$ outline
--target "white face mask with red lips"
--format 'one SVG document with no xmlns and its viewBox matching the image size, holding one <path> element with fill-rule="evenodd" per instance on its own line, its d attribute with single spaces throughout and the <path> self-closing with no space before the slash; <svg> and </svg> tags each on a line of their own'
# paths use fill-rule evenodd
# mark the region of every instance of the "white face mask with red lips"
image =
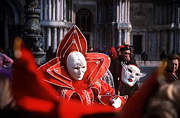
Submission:
<svg viewBox="0 0 180 118">
<path fill-rule="evenodd" d="M 126 65 L 123 63 L 121 63 L 122 67 L 121 75 L 121 79 L 123 83 L 131 87 L 134 86 L 137 81 L 139 81 L 140 78 L 145 76 L 147 74 L 141 73 L 140 68 L 135 65 L 132 64 Z"/>
</svg>

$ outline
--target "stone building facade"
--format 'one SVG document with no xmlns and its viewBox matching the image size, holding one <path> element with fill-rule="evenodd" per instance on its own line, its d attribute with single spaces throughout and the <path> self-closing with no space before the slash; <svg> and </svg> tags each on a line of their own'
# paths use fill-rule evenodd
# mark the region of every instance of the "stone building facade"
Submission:
<svg viewBox="0 0 180 118">
<path fill-rule="evenodd" d="M 93 48 L 97 50 L 101 50 L 108 49 L 113 46 L 116 47 L 120 46 L 123 43 L 127 43 L 133 45 L 137 60 L 141 59 L 140 58 L 140 54 L 145 51 L 148 54 L 149 60 L 159 60 L 159 56 L 163 50 L 167 54 L 174 52 L 179 54 L 180 50 L 180 1 L 178 0 L 137 0 L 39 0 L 40 13 L 41 39 L 42 47 L 46 52 L 51 46 L 54 52 L 55 52 L 59 43 L 72 25 L 75 24 L 79 27 L 85 36 L 88 42 L 88 46 Z M 22 35 L 21 32 L 23 32 L 25 21 L 25 7 L 27 1 L 35 1 L 33 0 L 0 0 L 0 30 L 1 32 L 0 47 L 5 50 L 12 49 L 13 40 L 15 36 Z"/>
<path fill-rule="evenodd" d="M 160 55 L 163 51 L 167 54 L 174 53 L 180 53 L 180 5 L 180 1 L 176 0 L 147 0 L 146 2 L 142 2 L 139 0 L 132 0 L 135 1 L 131 3 L 131 13 L 130 17 L 132 26 L 131 37 L 131 44 L 134 46 L 136 54 L 139 55 L 144 51 L 149 55 L 149 57 L 148 55 L 149 60 L 158 60 Z"/>
</svg>

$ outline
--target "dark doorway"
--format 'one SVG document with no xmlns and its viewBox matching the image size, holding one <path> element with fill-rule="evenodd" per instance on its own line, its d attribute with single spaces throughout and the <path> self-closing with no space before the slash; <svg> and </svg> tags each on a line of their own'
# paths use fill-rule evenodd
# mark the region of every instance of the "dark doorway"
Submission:
<svg viewBox="0 0 180 118">
<path fill-rule="evenodd" d="M 92 30 L 92 13 L 90 12 L 91 11 L 85 8 L 83 8 L 79 10 L 76 14 L 76 24 L 80 29 L 85 37 L 87 41 L 88 46 L 90 46 L 90 33 Z"/>
<path fill-rule="evenodd" d="M 15 15 L 13 11 L 12 7 L 9 2 L 4 1 L 6 0 L 1 0 L 0 3 L 0 37 L 1 35 L 0 42 L 0 48 L 2 48 L 6 53 L 7 51 L 7 50 L 11 48 L 12 50 L 13 46 L 13 40 L 11 40 L 15 37 L 13 37 L 16 32 L 15 25 L 15 18 L 14 14 Z"/>
<path fill-rule="evenodd" d="M 137 54 L 141 54 L 142 52 L 142 35 L 133 35 L 133 41 L 134 53 Z"/>
<path fill-rule="evenodd" d="M 76 14 L 76 25 L 82 30 L 80 31 L 87 32 L 91 32 L 92 17 L 92 15 L 90 11 L 87 9 L 83 8 L 79 10 Z"/>
<path fill-rule="evenodd" d="M 4 37 L 4 23 L 1 19 L 0 21 L 0 37 L 1 35 L 0 42 L 0 48 L 4 50 L 5 46 Z"/>
</svg>

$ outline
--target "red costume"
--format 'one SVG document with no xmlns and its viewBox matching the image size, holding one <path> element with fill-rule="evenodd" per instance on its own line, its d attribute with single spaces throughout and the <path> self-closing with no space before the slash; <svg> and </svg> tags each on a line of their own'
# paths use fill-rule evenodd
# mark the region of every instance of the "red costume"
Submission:
<svg viewBox="0 0 180 118">
<path fill-rule="evenodd" d="M 103 54 L 99 53 L 87 53 L 87 45 L 86 40 L 82 33 L 80 31 L 76 26 L 73 26 L 61 42 L 58 48 L 56 57 L 39 68 L 41 70 L 45 73 L 46 77 L 46 81 L 56 87 L 59 94 L 61 96 L 67 99 L 68 101 L 73 98 L 78 99 L 83 103 L 86 104 L 92 104 L 96 102 L 99 103 L 105 104 L 109 104 L 109 103 L 114 96 L 113 95 L 114 91 L 108 84 L 101 80 L 101 78 L 105 73 L 109 67 L 110 63 L 110 58 L 107 56 Z M 82 53 L 84 56 L 86 60 L 87 64 L 87 70 L 84 75 L 82 80 L 76 81 L 78 80 L 73 80 L 69 74 L 66 67 L 66 60 L 68 55 L 73 51 L 77 51 Z M 125 98 L 124 97 L 120 97 L 121 101 L 121 106 L 123 106 L 125 102 Z"/>
<path fill-rule="evenodd" d="M 16 108 L 14 113 L 12 109 L 8 112 L 7 116 L 25 118 L 78 118 L 82 117 L 85 115 L 100 113 L 110 113 L 113 111 L 112 107 L 95 104 L 91 106 L 89 106 L 82 104 L 78 101 L 73 100 L 69 102 L 65 101 L 64 99 L 60 98 L 54 88 L 44 81 L 44 77 L 41 71 L 37 71 L 37 66 L 35 62 L 34 58 L 31 52 L 22 45 L 22 41 L 18 39 L 16 40 L 15 41 L 14 52 L 16 59 L 13 69 L 12 76 L 13 76 L 12 87 L 13 94 L 16 102 L 16 106 L 18 106 L 18 110 Z"/>
</svg>

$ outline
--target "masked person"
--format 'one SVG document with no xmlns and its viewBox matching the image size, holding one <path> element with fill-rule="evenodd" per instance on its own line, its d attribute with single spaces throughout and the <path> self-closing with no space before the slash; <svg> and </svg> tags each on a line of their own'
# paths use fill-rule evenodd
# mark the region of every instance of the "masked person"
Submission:
<svg viewBox="0 0 180 118">
<path fill-rule="evenodd" d="M 145 75 L 143 72 L 142 74 L 140 68 L 136 65 L 135 64 L 131 64 L 127 65 L 123 63 L 121 63 L 122 67 L 120 81 L 118 90 L 120 91 L 120 95 L 126 95 L 130 96 L 138 89 L 138 85 L 137 84 L 140 78 L 145 76 Z"/>
<path fill-rule="evenodd" d="M 115 61 L 114 67 L 112 67 L 114 71 L 111 71 L 113 75 L 114 80 L 115 90 L 116 94 L 125 95 L 125 94 L 129 96 L 134 92 L 131 91 L 135 91 L 137 88 L 138 87 L 137 82 L 141 76 L 137 76 L 137 80 L 136 78 L 135 81 L 131 81 L 132 79 L 131 80 L 126 77 L 130 76 L 128 77 L 133 76 L 134 79 L 134 75 L 132 74 L 138 73 L 138 75 L 141 75 L 139 67 L 137 67 L 136 62 L 132 53 L 132 49 L 131 49 L 130 45 L 126 44 L 122 45 L 121 45 L 119 49 L 119 55 L 117 59 Z M 133 82 L 133 86 L 129 86 L 130 83 L 131 85 Z M 127 82 L 124 81 L 127 79 Z M 132 66 L 129 66 L 127 65 L 131 65 Z M 127 84 L 128 81 L 129 84 Z M 125 65 L 126 65 L 126 66 L 122 66 Z"/>
<path fill-rule="evenodd" d="M 45 73 L 46 77 L 46 81 L 55 87 L 59 95 L 66 99 L 68 101 L 72 99 L 76 99 L 81 101 L 81 103 L 89 105 L 96 103 L 111 105 L 116 108 L 121 108 L 124 104 L 126 100 L 125 97 L 115 96 L 114 97 L 114 92 L 112 88 L 105 82 L 101 79 L 108 69 L 109 67 L 110 61 L 109 57 L 103 54 L 99 53 L 87 53 L 87 44 L 85 38 L 81 32 L 77 27 L 78 26 L 73 26 L 70 30 L 65 36 L 64 38 L 59 45 L 57 52 L 57 56 L 56 57 L 40 67 L 39 69 L 43 71 Z"/>
</svg>

